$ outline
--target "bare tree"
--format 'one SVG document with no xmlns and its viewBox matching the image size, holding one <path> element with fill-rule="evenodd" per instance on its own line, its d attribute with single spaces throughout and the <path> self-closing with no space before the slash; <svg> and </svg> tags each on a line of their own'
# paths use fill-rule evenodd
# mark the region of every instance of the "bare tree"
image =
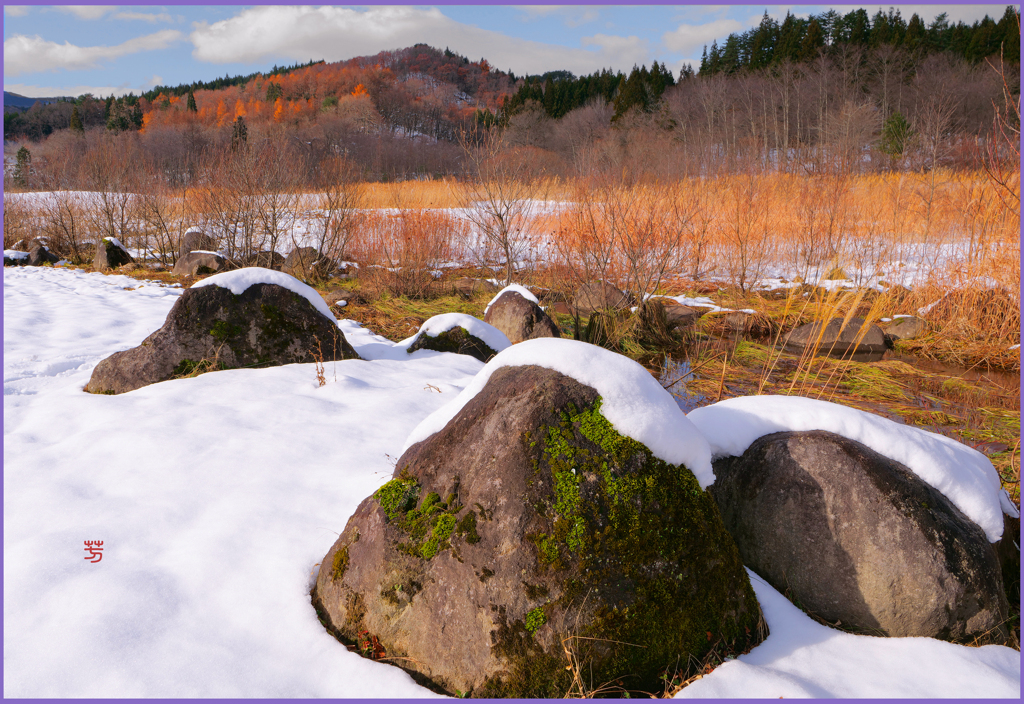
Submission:
<svg viewBox="0 0 1024 704">
<path fill-rule="evenodd" d="M 544 174 L 533 172 L 522 147 L 511 145 L 503 133 L 492 131 L 479 146 L 472 146 L 464 136 L 463 145 L 467 158 L 476 177 L 474 181 L 463 182 L 457 192 L 458 202 L 487 245 L 501 255 L 506 285 L 512 283 L 519 265 L 528 259 L 529 252 L 535 247 L 537 237 L 533 227 L 533 219 L 543 211 L 549 191 L 549 183 Z"/>
</svg>

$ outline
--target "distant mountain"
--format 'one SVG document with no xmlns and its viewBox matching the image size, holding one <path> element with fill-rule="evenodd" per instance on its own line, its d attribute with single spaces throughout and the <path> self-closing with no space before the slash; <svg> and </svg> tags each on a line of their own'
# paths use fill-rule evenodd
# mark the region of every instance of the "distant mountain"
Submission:
<svg viewBox="0 0 1024 704">
<path fill-rule="evenodd" d="M 53 97 L 33 98 L 20 95 L 12 92 L 4 91 L 3 96 L 4 112 L 12 110 L 19 111 L 29 110 L 37 101 L 45 104 L 49 104 L 66 100 L 73 100 L 73 98 L 61 97 Z"/>
</svg>

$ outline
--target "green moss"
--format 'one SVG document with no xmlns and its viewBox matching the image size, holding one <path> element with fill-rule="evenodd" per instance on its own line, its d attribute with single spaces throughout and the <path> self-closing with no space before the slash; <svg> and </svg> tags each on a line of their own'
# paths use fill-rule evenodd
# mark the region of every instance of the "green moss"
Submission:
<svg viewBox="0 0 1024 704">
<path fill-rule="evenodd" d="M 204 359 L 197 361 L 189 359 L 184 359 L 173 369 L 170 378 L 172 379 L 193 377 L 205 373 L 212 371 L 223 370 L 227 368 L 223 363 L 214 364 L 211 360 Z"/>
<path fill-rule="evenodd" d="M 420 349 L 469 355 L 486 362 L 496 354 L 493 349 L 461 327 L 454 327 L 435 336 L 424 334 L 420 335 L 414 343 L 408 347 L 407 352 L 411 353 Z"/>
<path fill-rule="evenodd" d="M 395 520 L 414 507 L 420 488 L 419 484 L 413 480 L 393 479 L 380 488 L 374 495 L 390 520 Z"/>
<path fill-rule="evenodd" d="M 238 325 L 234 325 L 226 321 L 218 320 L 212 326 L 210 332 L 211 335 L 222 342 L 239 335 L 243 332 L 243 328 Z"/>
<path fill-rule="evenodd" d="M 331 575 L 332 580 L 336 581 L 342 578 L 346 570 L 349 563 L 348 545 L 337 550 L 333 559 Z"/>
<path fill-rule="evenodd" d="M 575 657 L 598 683 L 626 677 L 622 686 L 655 692 L 659 674 L 679 657 L 701 659 L 712 646 L 706 633 L 729 642 L 746 642 L 756 629 L 758 608 L 732 539 L 725 530 L 716 505 L 686 467 L 660 461 L 642 444 L 617 432 L 602 414 L 599 399 L 582 410 L 568 404 L 544 430 L 544 442 L 534 450 L 541 474 L 530 503 L 542 505 L 537 514 L 549 527 L 528 536 L 536 548 L 538 572 L 551 574 L 563 587 L 558 600 L 527 613 L 523 631 L 532 636 L 554 609 L 567 613 L 582 609 L 590 593 L 603 593 L 602 605 L 582 612 L 580 631 L 571 634 Z M 536 667 L 512 661 L 502 687 L 511 688 L 516 672 L 535 671 Z M 530 682 L 518 681 L 524 688 L 513 696 L 544 696 Z M 506 635 L 514 641 L 514 627 Z M 510 645 L 509 653 L 522 651 Z"/>
<path fill-rule="evenodd" d="M 525 622 L 525 629 L 532 635 L 534 635 L 538 629 L 546 623 L 547 617 L 542 607 L 538 607 L 528 612 Z"/>
<path fill-rule="evenodd" d="M 480 537 L 477 532 L 476 513 L 470 509 L 466 514 L 459 522 L 456 530 L 459 535 L 464 536 L 467 544 L 475 544 L 480 542 Z"/>
<path fill-rule="evenodd" d="M 430 537 L 421 548 L 421 554 L 425 560 L 431 559 L 443 545 L 447 544 L 456 525 L 456 519 L 453 515 L 445 513 L 438 517 L 437 521 L 432 528 Z"/>
</svg>

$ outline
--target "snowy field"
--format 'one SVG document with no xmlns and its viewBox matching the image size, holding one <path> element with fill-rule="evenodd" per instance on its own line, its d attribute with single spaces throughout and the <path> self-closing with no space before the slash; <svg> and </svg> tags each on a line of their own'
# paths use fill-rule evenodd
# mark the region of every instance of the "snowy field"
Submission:
<svg viewBox="0 0 1024 704">
<path fill-rule="evenodd" d="M 338 323 L 363 359 L 326 364 L 326 385 L 318 387 L 313 364 L 219 372 L 157 384 L 115 397 L 82 392 L 97 362 L 116 351 L 133 347 L 159 327 L 182 290 L 117 276 L 52 268 L 4 269 L 4 697 L 75 697 L 434 697 L 399 669 L 353 655 L 324 631 L 310 605 L 309 592 L 319 563 L 360 501 L 387 480 L 408 436 L 420 423 L 470 385 L 483 364 L 467 356 L 423 351 L 412 353 L 345 320 Z M 1020 697 L 1020 653 L 1001 646 L 969 648 L 923 638 L 887 639 L 846 634 L 818 625 L 752 574 L 771 634 L 763 644 L 683 690 L 685 697 Z M 102 561 L 86 561 L 86 540 L 103 540 Z"/>
</svg>

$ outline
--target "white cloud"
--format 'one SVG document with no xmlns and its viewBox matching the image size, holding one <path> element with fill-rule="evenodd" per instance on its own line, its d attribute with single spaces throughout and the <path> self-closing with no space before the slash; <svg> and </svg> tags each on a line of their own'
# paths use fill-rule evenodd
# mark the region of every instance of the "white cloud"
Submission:
<svg viewBox="0 0 1024 704">
<path fill-rule="evenodd" d="M 155 14 L 149 13 L 127 12 L 119 12 L 113 15 L 113 19 L 130 20 L 139 20 L 152 23 L 161 22 L 171 23 L 173 20 L 170 14 L 164 13 Z"/>
<path fill-rule="evenodd" d="M 81 19 L 88 20 L 94 20 L 98 19 L 119 8 L 116 6 L 102 6 L 97 5 L 93 6 L 59 6 L 54 9 L 73 14 Z"/>
<path fill-rule="evenodd" d="M 190 37 L 194 46 L 193 56 L 198 60 L 215 63 L 321 59 L 336 61 L 424 43 L 440 48 L 446 47 L 472 59 L 486 58 L 492 65 L 520 73 L 536 73 L 565 68 L 578 74 L 589 73 L 605 67 L 627 70 L 636 62 L 648 62 L 647 45 L 635 37 L 610 37 L 596 34 L 586 45 L 595 49 L 565 47 L 509 37 L 500 33 L 456 22 L 435 8 L 380 6 L 362 10 L 334 7 L 265 6 L 247 9 L 232 18 L 210 24 L 197 22 Z"/>
<path fill-rule="evenodd" d="M 33 98 L 54 97 L 76 97 L 90 92 L 94 97 L 103 98 L 112 95 L 119 97 L 132 93 L 140 95 L 149 89 L 145 86 L 132 86 L 127 83 L 117 86 L 75 85 L 69 86 L 44 86 L 20 84 L 13 84 L 5 82 L 4 89 L 22 96 Z"/>
<path fill-rule="evenodd" d="M 25 17 L 29 12 L 31 6 L 23 6 L 12 5 L 8 6 L 4 6 L 4 12 L 12 17 Z"/>
<path fill-rule="evenodd" d="M 662 35 L 662 43 L 671 51 L 689 56 L 700 55 L 703 46 L 709 44 L 716 39 L 723 39 L 731 33 L 746 31 L 748 26 L 736 20 L 722 19 L 699 25 L 681 24 L 677 28 Z"/>
<path fill-rule="evenodd" d="M 182 32 L 174 30 L 165 30 L 156 33 L 132 39 L 115 46 L 80 47 L 66 42 L 62 44 L 46 40 L 37 35 L 33 37 L 15 35 L 4 41 L 4 78 L 42 71 L 87 69 L 97 67 L 101 61 L 109 60 L 144 51 L 162 49 L 183 38 Z"/>
</svg>

